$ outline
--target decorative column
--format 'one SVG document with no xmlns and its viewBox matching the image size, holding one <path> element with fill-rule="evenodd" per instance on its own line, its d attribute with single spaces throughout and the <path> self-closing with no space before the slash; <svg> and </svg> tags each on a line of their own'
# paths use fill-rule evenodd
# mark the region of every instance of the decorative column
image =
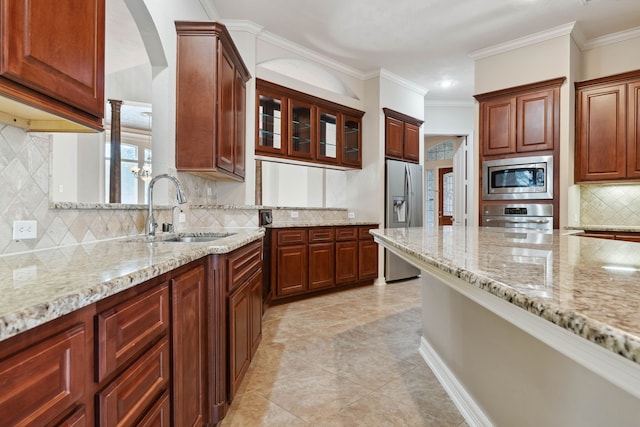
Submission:
<svg viewBox="0 0 640 427">
<path fill-rule="evenodd" d="M 122 101 L 109 99 L 108 101 L 111 105 L 111 127 L 110 142 L 111 146 L 110 159 L 110 166 L 109 181 L 110 185 L 109 194 L 109 203 L 121 203 L 121 109 Z"/>
</svg>

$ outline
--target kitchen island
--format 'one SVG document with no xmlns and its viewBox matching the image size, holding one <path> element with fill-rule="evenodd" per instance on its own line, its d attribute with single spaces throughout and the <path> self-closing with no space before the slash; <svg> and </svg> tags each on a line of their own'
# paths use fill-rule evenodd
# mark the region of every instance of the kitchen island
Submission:
<svg viewBox="0 0 640 427">
<path fill-rule="evenodd" d="M 585 238 L 558 231 L 510 230 L 486 227 L 443 227 L 427 228 L 372 230 L 376 242 L 422 269 L 422 339 L 420 352 L 439 378 L 471 425 L 636 425 L 640 417 L 640 254 L 635 243 Z"/>
</svg>

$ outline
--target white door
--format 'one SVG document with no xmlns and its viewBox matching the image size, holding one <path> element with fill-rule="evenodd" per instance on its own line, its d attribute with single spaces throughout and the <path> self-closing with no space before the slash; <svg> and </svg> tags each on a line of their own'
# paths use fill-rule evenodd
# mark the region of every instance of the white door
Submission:
<svg viewBox="0 0 640 427">
<path fill-rule="evenodd" d="M 468 208 L 467 204 L 468 184 L 468 173 L 467 169 L 468 161 L 467 138 L 465 137 L 454 155 L 453 162 L 454 180 L 454 196 L 453 219 L 453 225 L 468 225 Z"/>
</svg>

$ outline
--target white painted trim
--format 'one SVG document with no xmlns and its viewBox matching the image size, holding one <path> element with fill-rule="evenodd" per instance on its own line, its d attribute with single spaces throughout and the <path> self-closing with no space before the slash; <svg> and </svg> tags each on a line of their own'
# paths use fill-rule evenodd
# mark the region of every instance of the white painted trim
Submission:
<svg viewBox="0 0 640 427">
<path fill-rule="evenodd" d="M 640 27 L 636 27 L 631 29 L 599 37 L 586 41 L 583 45 L 582 50 L 587 50 L 601 47 L 640 37 Z"/>
<path fill-rule="evenodd" d="M 480 49 L 472 52 L 468 55 L 471 59 L 476 60 L 492 56 L 510 51 L 532 45 L 559 37 L 571 34 L 576 23 L 575 21 L 570 23 L 559 26 L 540 32 L 486 48 Z"/>
<path fill-rule="evenodd" d="M 224 19 L 220 21 L 226 26 L 229 31 L 242 31 L 257 35 L 262 32 L 264 27 L 257 24 L 252 21 L 247 20 L 229 19 Z"/>
<path fill-rule="evenodd" d="M 426 95 L 429 90 L 412 82 L 390 71 L 381 68 L 380 70 L 372 71 L 363 76 L 363 80 L 368 80 L 377 77 L 384 78 L 395 83 L 415 92 L 416 93 L 422 96 Z"/>
<path fill-rule="evenodd" d="M 258 36 L 259 39 L 265 42 L 284 49 L 290 52 L 338 71 L 360 80 L 364 80 L 364 75 L 361 71 L 334 60 L 284 38 L 268 31 L 262 31 Z"/>
<path fill-rule="evenodd" d="M 519 307 L 440 269 L 406 253 L 382 240 L 378 236 L 374 236 L 375 241 L 398 256 L 422 270 L 423 282 L 425 278 L 425 274 L 429 274 L 456 291 L 559 352 L 574 361 L 624 390 L 636 398 L 640 398 L 640 364 L 621 356 Z"/>
<path fill-rule="evenodd" d="M 449 396 L 469 426 L 474 427 L 489 427 L 494 425 L 489 418 L 475 401 L 462 384 L 444 362 L 426 339 L 421 336 L 421 344 L 419 348 L 419 352 Z"/>
</svg>

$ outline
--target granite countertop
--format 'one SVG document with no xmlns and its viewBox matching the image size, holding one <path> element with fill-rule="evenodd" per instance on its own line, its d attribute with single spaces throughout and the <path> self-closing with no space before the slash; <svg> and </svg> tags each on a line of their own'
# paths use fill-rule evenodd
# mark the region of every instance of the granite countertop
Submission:
<svg viewBox="0 0 640 427">
<path fill-rule="evenodd" d="M 186 232 L 160 234 L 154 237 L 133 236 L 12 255 L 0 256 L 0 341 L 25 331 L 93 303 L 210 254 L 228 253 L 264 236 L 264 228 L 227 229 L 221 230 L 200 229 L 188 231 L 190 235 L 216 235 L 233 234 L 210 242 L 194 243 L 163 242 L 164 239 L 186 234 Z"/>
<path fill-rule="evenodd" d="M 313 222 L 298 221 L 282 222 L 275 223 L 263 226 L 266 228 L 284 228 L 307 227 L 321 227 L 344 226 L 377 226 L 380 224 L 378 222 L 368 221 L 352 221 L 347 220 L 343 221 L 335 221 Z"/>
<path fill-rule="evenodd" d="M 640 226 L 618 225 L 580 225 L 578 226 L 567 226 L 566 229 L 569 230 L 593 231 L 608 232 L 640 232 Z"/>
<path fill-rule="evenodd" d="M 640 253 L 637 249 L 637 243 L 604 239 L 586 239 L 564 231 L 509 230 L 488 227 L 420 228 L 372 230 L 375 239 L 381 244 L 395 248 L 420 263 L 442 270 L 603 347 L 636 363 L 640 363 Z"/>
</svg>

